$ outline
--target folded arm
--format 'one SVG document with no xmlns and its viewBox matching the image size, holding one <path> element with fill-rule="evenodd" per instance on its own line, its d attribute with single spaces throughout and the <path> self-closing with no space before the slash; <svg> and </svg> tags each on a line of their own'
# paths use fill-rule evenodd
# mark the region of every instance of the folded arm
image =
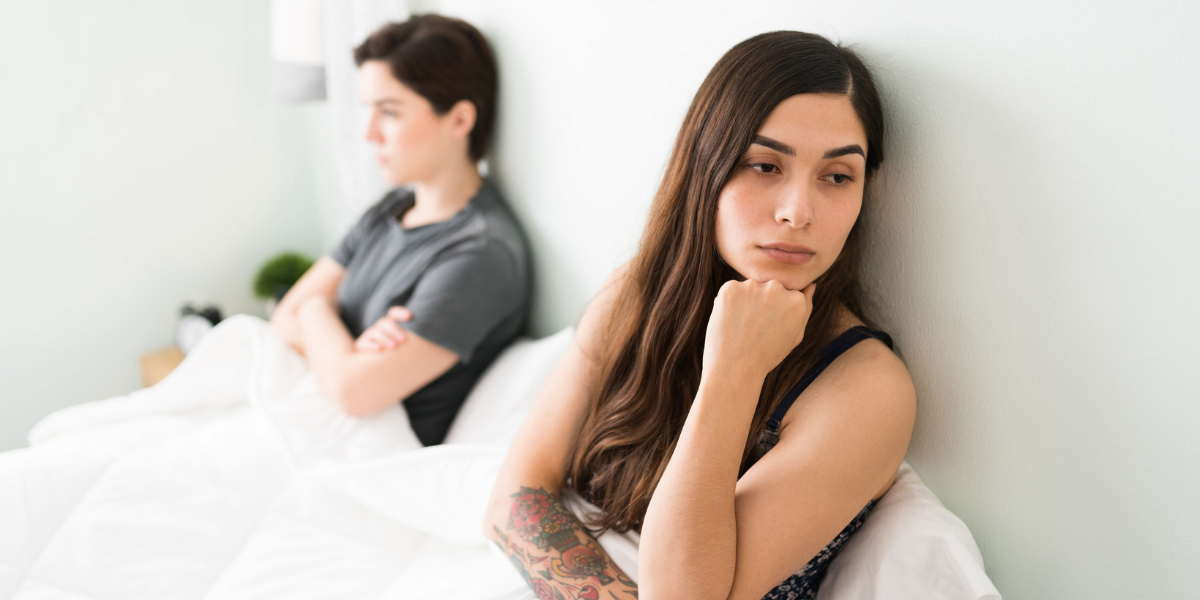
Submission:
<svg viewBox="0 0 1200 600">
<path fill-rule="evenodd" d="M 576 339 L 536 401 L 496 480 L 484 532 L 500 546 L 541 598 L 606 598 L 760 598 L 815 556 L 872 499 L 887 490 L 907 448 L 915 410 L 915 394 L 905 366 L 884 345 L 869 340 L 850 350 L 810 386 L 785 417 L 779 443 L 739 479 L 740 460 L 766 371 L 756 370 L 753 352 L 734 348 L 728 360 L 705 360 L 704 375 L 678 441 L 642 522 L 638 585 L 629 580 L 562 505 L 560 497 L 572 445 L 589 410 L 598 381 L 597 366 L 584 350 L 602 348 L 614 289 L 611 280 L 582 318 Z M 745 328 L 735 321 L 727 329 L 736 333 Z M 743 340 L 752 347 L 757 341 L 751 335 Z"/>
<path fill-rule="evenodd" d="M 330 257 L 321 257 L 292 287 L 280 301 L 272 313 L 270 319 L 270 323 L 279 335 L 294 349 L 302 355 L 306 355 L 298 318 L 298 309 L 304 301 L 314 296 L 319 296 L 332 303 L 336 301 L 337 291 L 345 273 L 344 267 Z"/>
<path fill-rule="evenodd" d="M 306 349 L 308 363 L 323 391 L 336 401 L 347 414 L 358 416 L 376 413 L 403 400 L 452 368 L 459 361 L 458 356 L 449 350 L 411 332 L 406 332 L 404 343 L 381 350 L 363 350 L 355 347 L 355 341 L 337 314 L 336 305 L 322 296 L 314 295 L 302 301 L 297 311 L 297 316 L 302 346 Z"/>
<path fill-rule="evenodd" d="M 845 527 L 863 506 L 888 488 L 907 447 L 915 410 L 915 396 L 906 370 L 889 349 L 877 342 L 865 342 L 847 352 L 803 394 L 786 416 L 779 443 L 739 479 L 741 457 L 763 378 L 717 369 L 704 376 L 677 446 L 650 503 L 643 528 L 639 556 L 640 583 L 646 598 L 758 599 L 809 561 Z"/>
</svg>

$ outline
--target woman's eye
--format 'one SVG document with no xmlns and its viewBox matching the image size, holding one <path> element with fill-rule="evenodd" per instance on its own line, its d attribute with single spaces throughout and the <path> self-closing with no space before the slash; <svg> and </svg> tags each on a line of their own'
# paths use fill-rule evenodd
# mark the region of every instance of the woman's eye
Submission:
<svg viewBox="0 0 1200 600">
<path fill-rule="evenodd" d="M 833 174 L 826 176 L 836 185 L 844 185 L 854 180 L 851 176 L 843 174 Z"/>
<path fill-rule="evenodd" d="M 749 167 L 761 173 L 774 173 L 779 172 L 779 168 L 775 165 L 770 163 L 750 163 Z"/>
</svg>

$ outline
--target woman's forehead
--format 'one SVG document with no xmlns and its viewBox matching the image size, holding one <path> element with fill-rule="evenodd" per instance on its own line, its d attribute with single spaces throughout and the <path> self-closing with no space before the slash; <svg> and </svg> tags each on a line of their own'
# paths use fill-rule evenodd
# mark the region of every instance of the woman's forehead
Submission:
<svg viewBox="0 0 1200 600">
<path fill-rule="evenodd" d="M 866 133 L 848 96 L 831 94 L 800 94 L 785 99 L 769 114 L 758 130 L 758 134 L 783 143 L 795 149 L 797 155 L 824 154 L 827 150 L 857 144 L 866 150 L 867 146 Z"/>
<path fill-rule="evenodd" d="M 372 102 L 386 99 L 391 101 L 402 102 L 412 99 L 417 94 L 393 76 L 390 66 L 384 61 L 372 60 L 364 63 L 360 70 L 360 91 L 366 101 Z"/>
</svg>

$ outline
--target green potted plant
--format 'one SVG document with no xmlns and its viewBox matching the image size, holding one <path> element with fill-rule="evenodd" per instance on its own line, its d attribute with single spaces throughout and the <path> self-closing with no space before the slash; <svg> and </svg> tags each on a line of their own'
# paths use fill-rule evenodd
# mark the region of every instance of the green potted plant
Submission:
<svg viewBox="0 0 1200 600">
<path fill-rule="evenodd" d="M 253 292 L 256 297 L 265 302 L 268 318 L 278 303 L 287 292 L 312 265 L 314 261 L 305 255 L 293 252 L 284 252 L 271 258 L 260 268 L 253 285 Z"/>
</svg>

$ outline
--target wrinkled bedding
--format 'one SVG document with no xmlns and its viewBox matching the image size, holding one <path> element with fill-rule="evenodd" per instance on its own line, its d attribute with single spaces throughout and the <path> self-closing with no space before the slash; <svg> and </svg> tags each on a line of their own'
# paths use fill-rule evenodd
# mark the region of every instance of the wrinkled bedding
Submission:
<svg viewBox="0 0 1200 600">
<path fill-rule="evenodd" d="M 573 338 L 570 328 L 538 341 L 519 341 L 500 355 L 476 384 L 442 445 L 423 449 L 399 407 L 365 419 L 345 416 L 320 392 L 308 367 L 262 320 L 243 316 L 224 321 L 159 385 L 122 397 L 72 407 L 46 417 L 30 434 L 31 447 L 0 454 L 0 600 L 425 599 L 531 600 L 534 596 L 501 553 L 485 541 L 479 526 L 500 463 L 537 394 Z M 972 535 L 904 463 L 892 488 L 834 561 L 817 600 L 872 599 L 999 600 Z M 618 566 L 637 582 L 637 534 L 607 532 L 597 539 Z M 568 490 L 564 501 L 578 516 L 596 509 Z"/>
<path fill-rule="evenodd" d="M 400 407 L 366 419 L 346 417 L 319 390 L 304 362 L 260 319 L 236 316 L 217 327 L 166 380 L 157 386 L 122 397 L 76 406 L 51 415 L 32 431 L 30 448 L 0 454 L 0 599 L 129 600 L 271 598 L 433 598 L 510 599 L 533 597 L 523 581 L 485 540 L 480 529 L 483 508 L 505 449 L 494 444 L 464 442 L 422 449 Z"/>
</svg>

